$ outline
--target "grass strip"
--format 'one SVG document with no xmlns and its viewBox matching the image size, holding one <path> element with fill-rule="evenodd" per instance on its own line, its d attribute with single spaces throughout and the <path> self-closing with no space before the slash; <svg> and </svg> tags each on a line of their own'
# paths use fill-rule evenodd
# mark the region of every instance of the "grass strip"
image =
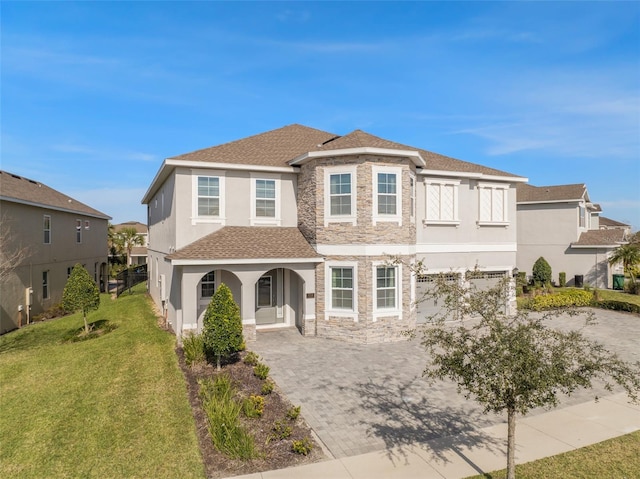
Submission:
<svg viewBox="0 0 640 479">
<path fill-rule="evenodd" d="M 204 478 L 204 472 L 185 384 L 174 352 L 175 338 L 158 327 L 142 283 L 116 300 L 102 294 L 100 309 L 88 315 L 89 323 L 106 320 L 114 329 L 94 339 L 72 343 L 68 339 L 84 322 L 79 314 L 33 325 L 0 337 L 0 435 L 2 442 L 0 457 L 0 477 L 42 478 L 53 477 Z"/>
<path fill-rule="evenodd" d="M 516 466 L 516 478 L 523 479 L 555 478 L 572 479 L 601 478 L 640 478 L 640 430 L 636 432 L 554 456 Z M 471 477 L 467 479 L 506 479 L 506 469 Z"/>
</svg>

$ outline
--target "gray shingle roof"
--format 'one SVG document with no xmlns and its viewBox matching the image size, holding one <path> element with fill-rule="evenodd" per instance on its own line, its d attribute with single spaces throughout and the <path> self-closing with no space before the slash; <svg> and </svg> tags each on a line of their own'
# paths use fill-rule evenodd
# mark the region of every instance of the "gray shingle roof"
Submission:
<svg viewBox="0 0 640 479">
<path fill-rule="evenodd" d="M 41 207 L 68 211 L 105 219 L 110 219 L 109 216 L 95 209 L 41 183 L 27 178 L 4 171 L 0 171 L 0 196 L 4 199 L 10 201 L 12 200 L 36 205 Z"/>
<path fill-rule="evenodd" d="M 532 202 L 580 200 L 586 193 L 586 184 L 577 184 L 546 186 L 537 187 L 529 184 L 517 184 L 517 202 Z"/>
<path fill-rule="evenodd" d="M 601 216 L 599 218 L 599 222 L 600 226 L 619 227 L 623 228 L 628 227 L 631 225 L 624 223 L 605 217 Z"/>
<path fill-rule="evenodd" d="M 590 230 L 582 233 L 578 241 L 573 243 L 572 246 L 607 246 L 620 244 L 624 242 L 625 238 L 624 239 L 625 231 L 622 229 L 599 229 L 597 230 Z"/>
<path fill-rule="evenodd" d="M 217 231 L 199 239 L 172 254 L 166 257 L 171 260 L 265 259 L 301 258 L 299 259 L 320 258 L 314 249 L 306 240 L 297 227 L 246 227 L 226 226 Z"/>
<path fill-rule="evenodd" d="M 124 228 L 134 228 L 138 234 L 148 234 L 148 229 L 147 225 L 141 223 L 136 221 L 130 221 L 114 225 L 114 229 L 117 233 Z"/>
<path fill-rule="evenodd" d="M 216 146 L 173 157 L 174 160 L 266 166 L 286 167 L 290 161 L 306 153 L 312 152 L 363 147 L 369 147 L 418 151 L 427 163 L 424 169 L 431 170 L 473 173 L 512 177 L 519 177 L 507 172 L 460 160 L 411 146 L 398 143 L 375 136 L 361 130 L 355 130 L 347 135 L 341 136 L 297 124 L 293 124 L 281 128 Z"/>
</svg>

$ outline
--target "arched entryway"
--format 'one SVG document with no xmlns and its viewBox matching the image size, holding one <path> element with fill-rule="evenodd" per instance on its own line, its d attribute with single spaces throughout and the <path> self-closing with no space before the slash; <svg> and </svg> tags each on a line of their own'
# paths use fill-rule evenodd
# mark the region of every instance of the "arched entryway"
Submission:
<svg viewBox="0 0 640 479">
<path fill-rule="evenodd" d="M 255 284 L 255 319 L 257 327 L 280 326 L 296 326 L 301 329 L 304 310 L 303 294 L 304 288 L 304 280 L 293 270 L 285 268 L 274 268 L 264 273 Z"/>
<path fill-rule="evenodd" d="M 234 301 L 239 305 L 242 304 L 242 284 L 238 277 L 230 271 L 221 269 L 212 269 L 201 277 L 197 287 L 197 322 L 198 332 L 202 331 L 204 315 L 209 304 L 215 292 L 219 287 L 223 283 L 228 286 L 232 293 Z"/>
</svg>

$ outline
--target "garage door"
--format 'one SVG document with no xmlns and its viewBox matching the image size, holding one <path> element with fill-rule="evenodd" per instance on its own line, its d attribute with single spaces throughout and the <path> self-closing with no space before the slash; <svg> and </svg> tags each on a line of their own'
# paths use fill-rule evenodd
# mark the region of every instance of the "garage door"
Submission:
<svg viewBox="0 0 640 479">
<path fill-rule="evenodd" d="M 505 277 L 505 271 L 470 271 L 466 273 L 466 278 L 472 290 L 487 290 L 498 286 Z"/>
<path fill-rule="evenodd" d="M 426 322 L 428 318 L 440 312 L 445 298 L 436 299 L 431 296 L 435 287 L 436 279 L 441 275 L 437 274 L 426 275 L 428 274 L 422 274 L 417 276 L 416 281 L 416 294 L 417 316 L 417 323 L 422 324 Z M 444 275 L 446 280 L 450 282 L 455 282 L 459 280 L 459 275 L 451 273 Z"/>
</svg>

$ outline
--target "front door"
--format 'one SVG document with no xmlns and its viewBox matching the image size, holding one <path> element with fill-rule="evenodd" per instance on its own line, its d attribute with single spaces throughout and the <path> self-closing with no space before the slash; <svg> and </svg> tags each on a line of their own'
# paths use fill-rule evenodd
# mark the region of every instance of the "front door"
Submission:
<svg viewBox="0 0 640 479">
<path fill-rule="evenodd" d="M 261 325 L 281 323 L 284 322 L 283 305 L 283 269 L 274 269 L 261 276 L 256 284 L 256 324 Z"/>
</svg>

